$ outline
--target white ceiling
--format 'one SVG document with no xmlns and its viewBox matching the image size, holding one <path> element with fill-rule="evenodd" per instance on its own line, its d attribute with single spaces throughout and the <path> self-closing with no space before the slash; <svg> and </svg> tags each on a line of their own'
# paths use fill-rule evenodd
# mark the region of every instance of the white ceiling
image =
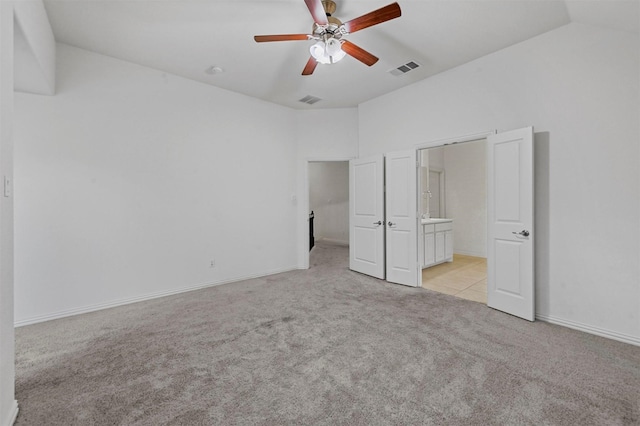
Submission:
<svg viewBox="0 0 640 426">
<path fill-rule="evenodd" d="M 301 72 L 309 56 L 310 41 L 255 43 L 252 35 L 266 34 L 309 33 L 313 21 L 303 0 L 160 0 L 156 1 L 134 0 L 45 0 L 46 9 L 57 41 L 290 107 L 302 109 L 352 107 L 373 98 L 574 21 L 638 32 L 639 12 L 638 1 L 610 0 L 585 1 L 571 0 L 398 0 L 403 12 L 400 18 L 348 35 L 349 40 L 379 57 L 380 61 L 370 68 L 350 57 L 332 65 L 319 65 L 312 76 L 302 76 Z M 336 0 L 338 10 L 333 14 L 344 22 L 388 4 L 394 0 Z M 396 78 L 387 72 L 409 61 L 417 61 L 422 67 Z M 308 94 L 323 99 L 312 107 L 297 101 Z M 204 71 L 211 66 L 223 67 L 224 73 L 212 76 Z"/>
</svg>

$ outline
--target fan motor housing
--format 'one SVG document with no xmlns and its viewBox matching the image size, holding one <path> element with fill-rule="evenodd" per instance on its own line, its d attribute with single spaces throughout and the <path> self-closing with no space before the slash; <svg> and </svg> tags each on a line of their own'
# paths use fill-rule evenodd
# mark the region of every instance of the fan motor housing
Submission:
<svg viewBox="0 0 640 426">
<path fill-rule="evenodd" d="M 328 25 L 319 25 L 316 23 L 313 24 L 312 30 L 312 34 L 321 37 L 327 34 L 336 38 L 339 38 L 343 35 L 339 29 L 342 25 L 342 23 L 339 19 L 332 16 L 336 9 L 336 3 L 331 0 L 323 0 L 322 2 L 325 12 L 327 16 Z"/>
<path fill-rule="evenodd" d="M 335 12 L 336 8 L 336 4 L 334 1 L 330 0 L 323 0 L 322 2 L 325 12 L 328 16 L 330 16 Z"/>
</svg>

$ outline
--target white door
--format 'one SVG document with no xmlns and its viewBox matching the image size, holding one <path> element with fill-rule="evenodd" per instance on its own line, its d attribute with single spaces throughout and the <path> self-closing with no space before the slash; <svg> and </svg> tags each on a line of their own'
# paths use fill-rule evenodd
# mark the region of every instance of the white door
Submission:
<svg viewBox="0 0 640 426">
<path fill-rule="evenodd" d="M 417 230 L 417 173 L 416 150 L 386 153 L 385 170 L 386 168 L 386 265 L 387 281 L 412 286 L 418 286 L 418 269 Z"/>
<path fill-rule="evenodd" d="M 350 238 L 349 245 L 351 270 L 373 276 L 381 279 L 385 279 L 384 246 L 385 231 L 384 220 L 384 164 L 383 155 L 366 158 L 351 160 L 349 164 L 350 174 L 350 191 L 349 195 L 350 211 Z"/>
<path fill-rule="evenodd" d="M 535 319 L 534 271 L 533 267 L 534 241 L 533 216 L 533 127 L 490 135 L 487 139 L 487 216 L 488 221 L 487 274 L 488 306 L 531 321 Z"/>
</svg>

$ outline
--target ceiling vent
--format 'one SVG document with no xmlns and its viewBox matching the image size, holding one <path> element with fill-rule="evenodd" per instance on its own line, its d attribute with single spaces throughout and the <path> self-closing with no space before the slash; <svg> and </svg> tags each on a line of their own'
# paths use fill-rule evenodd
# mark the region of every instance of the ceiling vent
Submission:
<svg viewBox="0 0 640 426">
<path fill-rule="evenodd" d="M 302 102 L 307 104 L 312 105 L 321 100 L 323 99 L 314 96 L 308 95 L 299 100 L 299 102 Z"/>
<path fill-rule="evenodd" d="M 389 71 L 389 73 L 395 76 L 399 76 L 407 73 L 419 67 L 420 65 L 414 61 L 411 61 L 407 63 Z"/>
</svg>

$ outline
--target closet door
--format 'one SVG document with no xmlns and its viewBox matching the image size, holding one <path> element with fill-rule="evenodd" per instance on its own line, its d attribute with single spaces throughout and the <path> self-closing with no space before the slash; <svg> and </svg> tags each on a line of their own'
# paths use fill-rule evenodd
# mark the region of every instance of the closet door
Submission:
<svg viewBox="0 0 640 426">
<path fill-rule="evenodd" d="M 350 259 L 350 270 L 366 274 L 381 279 L 385 279 L 385 267 L 384 258 L 385 254 L 384 197 L 384 162 L 383 155 L 349 161 L 350 177 L 350 191 L 349 195 L 350 211 L 350 239 L 349 243 Z"/>
<path fill-rule="evenodd" d="M 488 227 L 487 268 L 487 293 L 488 306 L 531 321 L 535 319 L 535 302 L 533 261 L 534 245 L 533 212 L 533 127 L 490 135 L 487 139 L 487 193 L 488 197 L 487 210 Z"/>
<path fill-rule="evenodd" d="M 415 287 L 419 285 L 418 277 L 419 267 L 417 243 L 418 239 L 417 224 L 417 155 L 416 150 L 387 153 L 385 159 L 386 193 L 386 259 L 387 281 Z"/>
</svg>

